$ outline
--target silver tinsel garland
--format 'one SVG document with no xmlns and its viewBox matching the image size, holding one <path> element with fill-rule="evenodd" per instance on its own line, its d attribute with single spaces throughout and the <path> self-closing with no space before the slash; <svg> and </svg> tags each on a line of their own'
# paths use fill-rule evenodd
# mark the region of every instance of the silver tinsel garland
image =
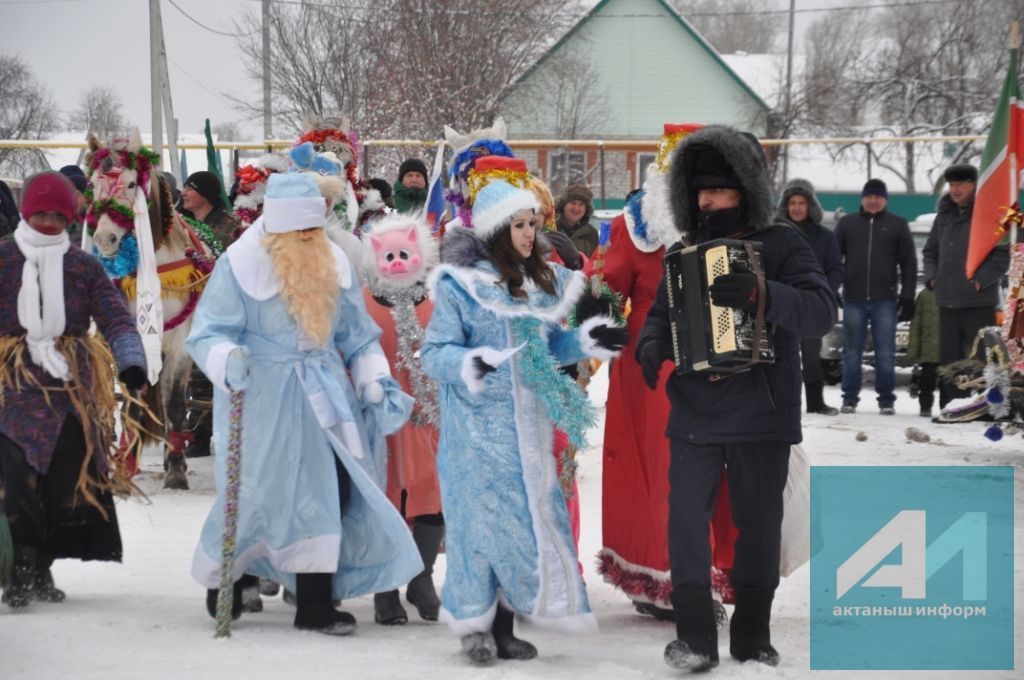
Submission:
<svg viewBox="0 0 1024 680">
<path fill-rule="evenodd" d="M 440 428 L 440 411 L 436 383 L 425 375 L 422 371 L 419 359 L 416 354 L 422 346 L 425 336 L 425 330 L 419 323 L 415 305 L 426 297 L 425 287 L 421 282 L 408 288 L 400 290 L 390 290 L 377 296 L 391 303 L 391 314 L 394 321 L 397 340 L 397 354 L 394 369 L 407 371 L 415 403 L 411 419 L 414 425 L 421 426 L 429 425 L 435 428 Z"/>
</svg>

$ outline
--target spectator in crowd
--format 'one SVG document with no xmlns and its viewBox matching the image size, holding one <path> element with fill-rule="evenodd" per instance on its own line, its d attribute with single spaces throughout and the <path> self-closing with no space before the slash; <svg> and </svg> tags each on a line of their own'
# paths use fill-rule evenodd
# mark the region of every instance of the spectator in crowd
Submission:
<svg viewBox="0 0 1024 680">
<path fill-rule="evenodd" d="M 231 214 L 224 202 L 222 184 L 215 173 L 207 171 L 198 171 L 189 176 L 181 192 L 182 206 L 182 215 L 206 224 L 225 248 L 233 242 L 238 222 Z"/>
<path fill-rule="evenodd" d="M 83 170 L 78 165 L 67 165 L 60 168 L 59 172 L 69 179 L 75 190 L 75 219 L 69 224 L 67 229 L 71 243 L 77 246 L 81 246 L 83 224 L 86 210 L 88 206 L 88 201 L 84 194 L 88 187 L 88 180 Z"/>
<path fill-rule="evenodd" d="M 921 367 L 918 379 L 918 395 L 920 410 L 919 414 L 923 417 L 931 417 L 934 400 L 934 393 L 937 383 L 937 370 L 939 366 L 939 344 L 938 309 L 936 305 L 934 292 L 926 286 L 916 297 L 915 312 L 910 328 L 906 358 Z"/>
<path fill-rule="evenodd" d="M 570 184 L 560 198 L 556 206 L 557 231 L 569 237 L 579 252 L 588 258 L 592 256 L 598 242 L 598 232 L 590 223 L 590 219 L 594 212 L 592 191 L 584 184 Z"/>
<path fill-rule="evenodd" d="M 785 186 L 778 216 L 788 219 L 797 225 L 814 252 L 833 292 L 838 296 L 843 279 L 843 266 L 837 242 L 833 233 L 822 226 L 823 213 L 812 183 L 803 179 L 793 179 Z M 801 339 L 801 351 L 802 373 L 805 391 L 807 412 L 832 416 L 839 414 L 838 409 L 825 403 L 823 395 L 825 380 L 825 371 L 821 361 L 822 337 L 810 337 Z"/>
<path fill-rule="evenodd" d="M 8 185 L 0 179 L 0 238 L 13 233 L 18 224 L 20 217 L 17 206 L 12 193 Z"/>
<path fill-rule="evenodd" d="M 869 324 L 872 332 L 875 358 L 875 388 L 881 415 L 893 415 L 895 398 L 895 334 L 897 321 L 910 321 L 914 314 L 917 260 L 910 229 L 906 219 L 887 210 L 888 194 L 886 184 L 880 179 L 870 179 L 864 184 L 860 211 L 841 217 L 835 232 L 844 267 L 842 296 L 843 302 L 843 371 L 842 384 L 843 398 L 842 413 L 855 413 L 858 404 L 862 381 L 862 358 Z"/>
<path fill-rule="evenodd" d="M 969 280 L 966 275 L 966 262 L 978 172 L 976 168 L 965 163 L 949 166 L 944 174 L 949 190 L 939 201 L 933 227 L 923 250 L 925 285 L 934 291 L 939 323 L 939 362 L 945 364 L 967 357 L 979 329 L 995 324 L 995 310 L 999 300 L 999 281 L 1008 272 L 1010 256 L 1008 246 L 998 246 L 991 251 Z M 939 385 L 940 409 L 953 399 L 965 395 L 952 385 L 944 382 Z"/>
<path fill-rule="evenodd" d="M 398 179 L 394 187 L 394 208 L 400 212 L 411 212 L 421 209 L 425 204 L 428 192 L 427 185 L 429 173 L 424 162 L 417 158 L 410 158 L 403 161 L 399 168 Z"/>
</svg>

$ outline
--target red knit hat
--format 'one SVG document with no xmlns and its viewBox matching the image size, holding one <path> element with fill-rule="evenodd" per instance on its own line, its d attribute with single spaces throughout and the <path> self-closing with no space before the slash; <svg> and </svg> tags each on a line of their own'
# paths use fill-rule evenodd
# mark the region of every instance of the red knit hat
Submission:
<svg viewBox="0 0 1024 680">
<path fill-rule="evenodd" d="M 52 211 L 57 212 L 66 218 L 69 223 L 73 222 L 75 217 L 75 200 L 74 187 L 64 175 L 54 171 L 45 171 L 32 176 L 25 180 L 20 209 L 22 215 L 25 220 L 37 213 Z"/>
</svg>

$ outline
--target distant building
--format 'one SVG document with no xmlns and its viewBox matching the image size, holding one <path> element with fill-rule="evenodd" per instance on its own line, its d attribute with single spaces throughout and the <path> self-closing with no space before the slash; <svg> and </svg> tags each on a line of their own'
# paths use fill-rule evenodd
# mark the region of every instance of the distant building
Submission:
<svg viewBox="0 0 1024 680">
<path fill-rule="evenodd" d="M 659 138 L 664 123 L 722 123 L 765 135 L 769 107 L 682 15 L 663 0 L 602 0 L 519 79 L 503 97 L 500 111 L 508 123 L 512 147 L 515 139 L 606 139 L 647 141 L 633 149 L 604 151 L 604 193 L 609 207 L 619 204 L 628 191 L 643 184 L 647 166 L 656 156 L 648 143 Z M 599 149 L 515 149 L 556 193 L 570 181 L 582 179 L 595 189 L 595 196 L 601 196 L 601 161 Z"/>
</svg>

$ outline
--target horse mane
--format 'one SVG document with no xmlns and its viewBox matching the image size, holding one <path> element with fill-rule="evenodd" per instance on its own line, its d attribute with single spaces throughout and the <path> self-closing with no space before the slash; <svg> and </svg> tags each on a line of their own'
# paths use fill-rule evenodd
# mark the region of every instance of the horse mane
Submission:
<svg viewBox="0 0 1024 680">
<path fill-rule="evenodd" d="M 149 214 L 153 238 L 154 248 L 159 249 L 170 232 L 174 219 L 173 196 L 169 184 L 158 171 L 150 174 L 150 197 Z"/>
</svg>

